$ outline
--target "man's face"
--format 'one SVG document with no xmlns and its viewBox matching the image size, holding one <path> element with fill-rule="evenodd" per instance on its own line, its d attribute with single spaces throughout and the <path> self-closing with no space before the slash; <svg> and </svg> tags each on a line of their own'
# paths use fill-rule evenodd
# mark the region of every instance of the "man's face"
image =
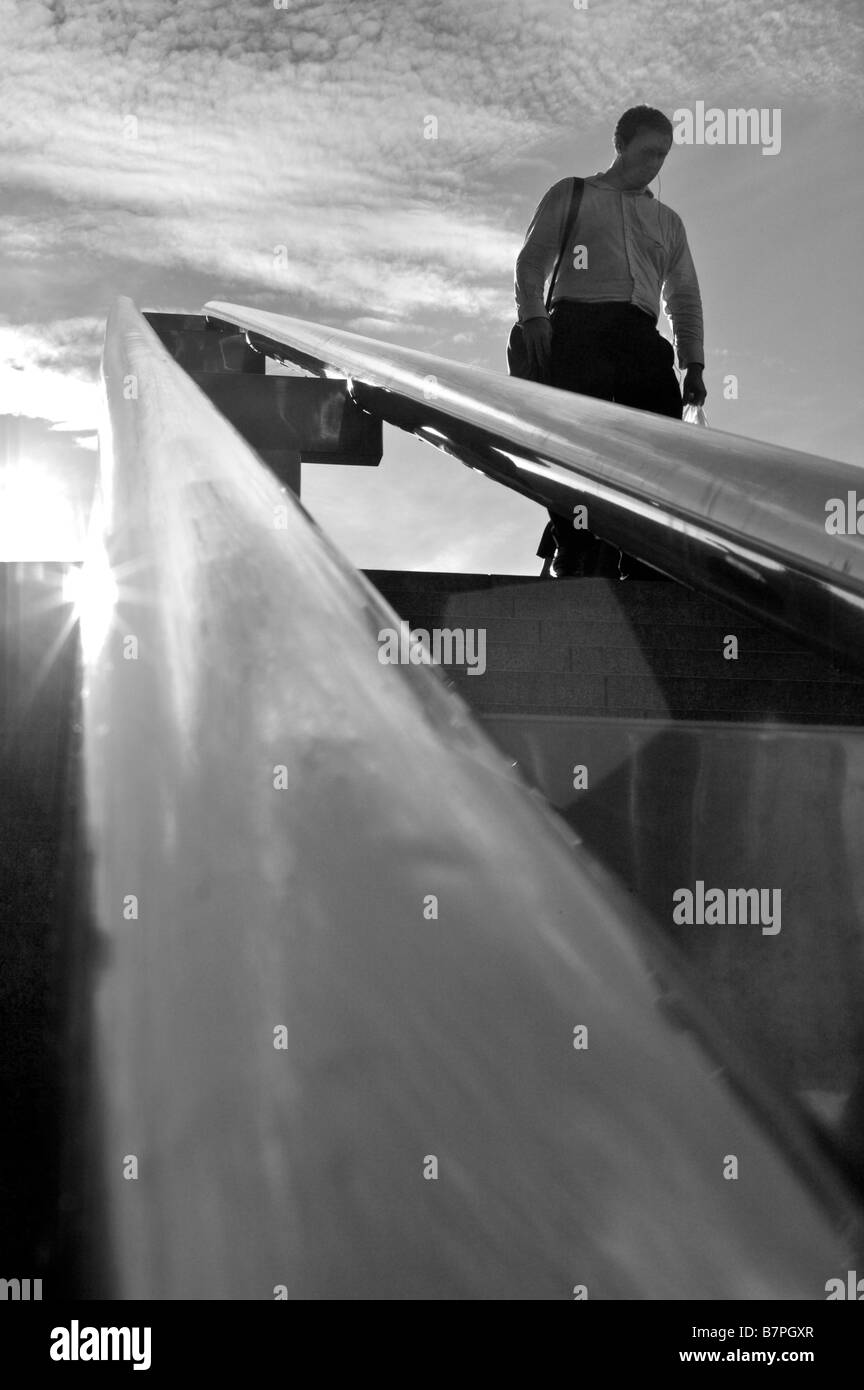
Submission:
<svg viewBox="0 0 864 1390">
<path fill-rule="evenodd" d="M 621 152 L 621 172 L 628 188 L 643 188 L 654 179 L 659 172 L 672 145 L 672 138 L 649 128 L 639 128 L 634 136 Z"/>
</svg>

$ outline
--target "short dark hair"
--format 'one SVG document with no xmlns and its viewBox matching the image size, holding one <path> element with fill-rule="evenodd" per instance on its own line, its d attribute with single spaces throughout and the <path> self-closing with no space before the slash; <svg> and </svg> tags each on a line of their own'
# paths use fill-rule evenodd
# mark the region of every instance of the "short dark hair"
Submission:
<svg viewBox="0 0 864 1390">
<path fill-rule="evenodd" d="M 673 127 L 671 121 L 659 110 L 643 104 L 627 109 L 619 119 L 614 132 L 614 145 L 616 153 L 620 154 L 624 148 L 634 137 L 639 129 L 646 127 L 659 132 L 671 139 L 673 135 Z"/>
</svg>

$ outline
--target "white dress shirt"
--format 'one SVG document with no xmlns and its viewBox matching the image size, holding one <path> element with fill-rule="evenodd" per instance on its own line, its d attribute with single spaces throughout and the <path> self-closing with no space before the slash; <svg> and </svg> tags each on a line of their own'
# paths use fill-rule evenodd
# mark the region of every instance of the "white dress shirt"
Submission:
<svg viewBox="0 0 864 1390">
<path fill-rule="evenodd" d="M 704 365 L 702 305 L 698 282 L 682 220 L 672 209 L 655 199 L 650 190 L 620 190 L 605 182 L 601 173 L 585 179 L 583 195 L 572 243 L 562 259 L 552 298 L 552 305 L 562 299 L 629 302 L 649 313 L 656 322 L 660 300 L 672 324 L 678 364 L 683 371 L 691 362 Z M 539 203 L 516 261 L 515 294 L 519 322 L 546 315 L 544 290 L 561 246 L 573 183 L 568 177 L 554 184 Z"/>
</svg>

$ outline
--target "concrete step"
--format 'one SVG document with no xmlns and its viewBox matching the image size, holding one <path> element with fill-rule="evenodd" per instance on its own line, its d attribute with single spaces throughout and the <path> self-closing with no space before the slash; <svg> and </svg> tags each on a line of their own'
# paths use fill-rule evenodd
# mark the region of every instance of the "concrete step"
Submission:
<svg viewBox="0 0 864 1390">
<path fill-rule="evenodd" d="M 396 610 L 416 628 L 483 626 L 489 644 L 543 647 L 576 645 L 581 649 L 683 651 L 722 654 L 725 639 L 730 630 L 738 637 L 741 661 L 751 653 L 773 653 L 805 658 L 812 668 L 813 655 L 784 634 L 767 628 L 755 627 L 742 622 L 731 628 L 728 614 L 724 622 L 687 625 L 592 621 L 512 617 L 466 612 L 455 599 L 437 611 L 418 611 L 403 600 Z M 426 603 L 426 596 L 421 595 L 419 601 Z"/>
<path fill-rule="evenodd" d="M 601 642 L 591 646 L 573 643 L 569 640 L 522 642 L 503 639 L 491 625 L 486 630 L 486 661 L 488 671 L 567 671 L 582 675 L 630 675 L 652 672 L 658 679 L 674 678 L 722 680 L 736 682 L 767 678 L 776 681 L 814 682 L 813 664 L 807 652 L 764 652 L 742 649 L 737 660 L 725 660 L 719 646 L 713 650 L 694 648 L 683 650 L 661 646 L 617 645 Z M 852 675 L 836 673 L 832 681 L 844 686 L 859 686 L 860 682 Z M 424 624 L 414 624 L 429 631 L 430 627 Z"/>
<path fill-rule="evenodd" d="M 578 621 L 579 640 L 586 646 L 593 646 L 684 651 L 722 652 L 727 635 L 731 633 L 737 637 L 741 656 L 748 652 L 761 653 L 805 655 L 812 663 L 812 653 L 798 644 L 789 636 L 773 629 L 752 626 L 742 616 L 727 613 L 721 622 L 714 619 L 691 623 L 670 624 L 645 619 L 635 623 Z M 552 618 L 541 620 L 541 641 L 555 643 L 572 640 L 574 629 L 577 625 L 571 617 L 570 621 Z"/>
<path fill-rule="evenodd" d="M 697 679 L 651 675 L 629 676 L 543 671 L 488 671 L 483 677 L 453 670 L 449 678 L 462 697 L 479 711 L 486 713 L 528 712 L 540 714 L 578 713 L 593 716 L 706 718 L 856 724 L 864 724 L 864 700 L 859 686 L 804 681 Z"/>
<path fill-rule="evenodd" d="M 523 576 L 448 575 L 420 572 L 388 571 L 367 571 L 367 577 L 397 610 L 402 606 L 435 613 L 476 613 L 491 616 L 609 622 L 624 625 L 643 622 L 659 625 L 697 625 L 713 621 L 719 626 L 732 620 L 741 625 L 745 620 L 722 605 L 669 581 L 613 581 L 598 579 L 547 580 Z"/>
</svg>

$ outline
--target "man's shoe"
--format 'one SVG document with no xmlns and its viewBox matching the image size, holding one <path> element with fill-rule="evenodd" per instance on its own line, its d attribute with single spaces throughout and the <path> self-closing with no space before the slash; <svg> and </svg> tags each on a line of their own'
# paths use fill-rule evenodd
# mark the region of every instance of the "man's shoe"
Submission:
<svg viewBox="0 0 864 1390">
<path fill-rule="evenodd" d="M 560 551 L 556 551 L 551 564 L 551 574 L 554 579 L 584 577 L 585 573 L 584 564 L 578 559 L 563 556 Z"/>
</svg>

